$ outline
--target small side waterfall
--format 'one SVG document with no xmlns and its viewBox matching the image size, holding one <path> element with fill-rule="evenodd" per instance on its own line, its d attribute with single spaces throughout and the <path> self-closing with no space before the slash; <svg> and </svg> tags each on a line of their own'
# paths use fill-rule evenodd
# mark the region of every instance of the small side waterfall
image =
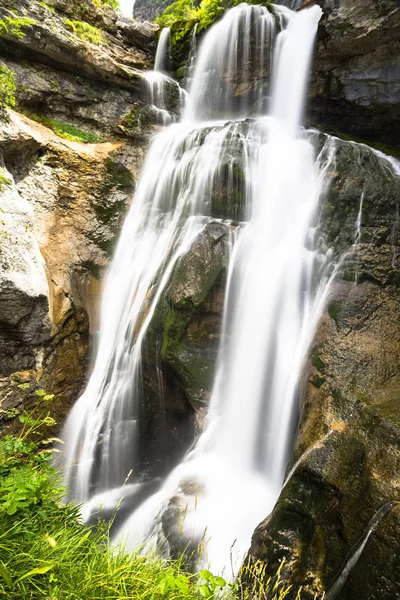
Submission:
<svg viewBox="0 0 400 600">
<path fill-rule="evenodd" d="M 164 28 L 161 32 L 158 45 L 155 59 L 154 70 L 157 71 L 163 71 L 168 70 L 168 64 L 170 59 L 171 43 L 171 33 L 170 28 Z"/>
<path fill-rule="evenodd" d="M 228 196 L 234 197 L 237 184 L 231 162 L 228 175 L 222 175 L 218 167 L 224 152 L 239 158 L 244 180 L 244 198 L 239 220 L 221 220 L 231 231 L 231 250 L 219 357 L 206 428 L 195 446 L 154 495 L 140 501 L 115 537 L 133 546 L 142 541 L 171 553 L 188 548 L 196 552 L 195 563 L 210 564 L 214 571 L 223 572 L 232 561 L 236 571 L 248 547 L 253 529 L 271 511 L 282 486 L 296 420 L 296 388 L 302 360 L 325 298 L 329 272 L 323 257 L 317 266 L 318 247 L 313 218 L 332 156 L 327 145 L 315 159 L 313 147 L 300 126 L 310 60 L 321 9 L 315 6 L 295 14 L 285 7 L 275 7 L 275 17 L 265 7 L 242 4 L 230 10 L 204 37 L 196 63 L 183 123 L 170 125 L 157 136 L 150 148 L 131 210 L 124 225 L 106 285 L 102 307 L 100 343 L 94 370 L 87 388 L 71 412 L 63 436 L 66 442 L 65 471 L 71 498 L 84 503 L 87 516 L 101 504 L 113 510 L 121 497 L 141 490 L 139 417 L 142 398 L 142 344 L 157 304 L 179 260 L 214 217 L 211 194 L 216 184 L 227 187 Z M 132 468 L 135 474 L 132 484 L 121 487 Z M 249 114 L 262 114 L 261 118 L 243 122 Z M 217 122 L 202 122 L 206 119 L 225 119 Z M 236 122 L 225 123 L 234 114 Z"/>
</svg>

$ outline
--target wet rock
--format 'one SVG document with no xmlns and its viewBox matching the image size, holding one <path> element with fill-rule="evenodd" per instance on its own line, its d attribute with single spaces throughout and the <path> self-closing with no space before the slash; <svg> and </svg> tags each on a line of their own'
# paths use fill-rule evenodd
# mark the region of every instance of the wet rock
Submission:
<svg viewBox="0 0 400 600">
<path fill-rule="evenodd" d="M 151 469 L 162 469 L 177 462 L 201 428 L 202 409 L 209 401 L 219 344 L 224 291 L 224 285 L 229 249 L 229 226 L 211 220 L 204 228 L 185 255 L 178 262 L 167 286 L 158 303 L 144 343 L 143 362 L 145 397 L 143 416 L 146 462 Z"/>
<path fill-rule="evenodd" d="M 379 2 L 372 0 L 341 1 L 333 0 L 318 0 L 324 12 L 319 26 L 315 60 L 312 71 L 309 94 L 309 118 L 315 123 L 323 127 L 371 140 L 394 145 L 398 145 L 400 137 L 399 121 L 400 113 L 400 8 L 396 0 L 383 0 Z"/>
</svg>

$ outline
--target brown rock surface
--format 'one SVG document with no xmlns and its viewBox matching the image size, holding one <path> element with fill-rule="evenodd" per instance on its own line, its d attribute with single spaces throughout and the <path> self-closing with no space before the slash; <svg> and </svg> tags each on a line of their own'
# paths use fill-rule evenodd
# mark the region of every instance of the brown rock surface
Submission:
<svg viewBox="0 0 400 600">
<path fill-rule="evenodd" d="M 84 383 L 89 346 L 89 319 L 93 334 L 98 328 L 98 305 L 103 276 L 123 218 L 129 205 L 144 151 L 121 142 L 93 144 L 82 144 L 62 139 L 45 127 L 21 115 L 10 112 L 10 120 L 0 128 L 0 153 L 3 172 L 8 183 L 1 188 L 0 307 L 0 400 L 5 431 L 16 426 L 16 422 L 7 420 L 18 410 L 27 409 L 37 401 L 36 391 L 43 389 L 49 394 L 56 394 L 52 410 L 61 421 Z"/>
</svg>

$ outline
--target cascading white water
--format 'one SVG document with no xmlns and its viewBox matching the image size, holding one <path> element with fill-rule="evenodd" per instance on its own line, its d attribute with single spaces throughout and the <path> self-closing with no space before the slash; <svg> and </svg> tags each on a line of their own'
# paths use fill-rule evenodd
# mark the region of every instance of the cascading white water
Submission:
<svg viewBox="0 0 400 600">
<path fill-rule="evenodd" d="M 169 27 L 162 29 L 160 36 L 157 48 L 154 67 L 154 71 L 163 71 L 167 70 L 167 63 L 169 60 L 171 44 L 171 32 Z"/>
<path fill-rule="evenodd" d="M 144 76 L 149 87 L 150 95 L 150 102 L 162 125 L 167 125 L 175 121 L 175 114 L 180 112 L 184 105 L 186 97 L 186 93 L 177 82 L 164 73 L 168 68 L 171 43 L 171 35 L 170 28 L 164 28 L 161 33 L 157 47 L 154 69 L 153 71 L 146 72 Z M 171 112 L 171 106 L 175 109 L 175 113 Z"/>
<path fill-rule="evenodd" d="M 182 508 L 179 525 L 183 548 L 194 540 L 204 548 L 200 560 L 210 564 L 214 570 L 221 572 L 231 563 L 237 569 L 249 544 L 253 529 L 271 510 L 282 486 L 293 427 L 295 392 L 302 359 L 315 323 L 326 281 L 322 279 L 318 288 L 311 286 L 315 252 L 310 225 L 317 203 L 323 179 L 323 169 L 315 165 L 313 147 L 298 132 L 313 41 L 321 11 L 316 8 L 296 15 L 284 9 L 279 10 L 287 28 L 278 36 L 274 71 L 272 113 L 269 123 L 256 123 L 247 136 L 258 144 L 258 156 L 249 169 L 251 186 L 248 224 L 242 228 L 231 261 L 225 313 L 225 327 L 219 362 L 219 369 L 210 405 L 208 426 L 190 455 L 170 476 L 161 491 L 147 501 L 122 528 L 119 536 L 133 544 L 146 537 L 152 545 L 159 546 L 163 515 L 169 512 L 169 499 Z M 205 56 L 216 56 L 212 46 L 202 50 L 197 71 L 200 82 L 194 80 L 191 90 L 200 88 L 200 100 L 190 106 L 202 109 L 201 94 L 210 99 L 211 91 L 204 88 Z M 194 482 L 195 493 L 184 493 L 188 481 Z M 211 35 L 204 43 L 219 44 L 220 38 Z"/>
<path fill-rule="evenodd" d="M 228 12 L 223 19 L 212 28 L 202 44 L 195 67 L 185 114 L 187 120 L 201 120 L 228 118 L 233 115 L 241 117 L 247 116 L 259 97 L 266 95 L 268 86 L 272 44 L 276 31 L 274 15 L 263 6 L 240 4 Z M 251 93 L 253 81 L 258 81 L 260 85 L 257 94 Z M 257 113 L 262 114 L 261 106 Z M 257 44 L 252 43 L 253 38 Z"/>
<path fill-rule="evenodd" d="M 124 524 L 116 537 L 133 545 L 145 539 L 157 545 L 165 534 L 165 521 L 173 506 L 182 512 L 178 525 L 182 546 L 203 544 L 199 559 L 221 573 L 230 563 L 231 546 L 235 541 L 233 561 L 236 569 L 247 550 L 254 527 L 270 512 L 282 486 L 295 420 L 296 386 L 302 360 L 323 300 L 327 282 L 322 269 L 315 285 L 316 244 L 312 221 L 330 156 L 326 149 L 316 162 L 311 144 L 299 129 L 312 46 L 321 11 L 317 6 L 295 13 L 281 7 L 274 7 L 283 32 L 277 33 L 274 17 L 262 6 L 241 5 L 233 9 L 205 36 L 194 72 L 184 122 L 161 131 L 149 151 L 134 202 L 126 220 L 107 281 L 102 308 L 100 344 L 94 370 L 87 389 L 72 411 L 64 431 L 66 475 L 71 497 L 86 503 L 86 513 L 103 503 L 115 508 L 120 497 L 140 484 L 140 474 L 128 490 L 120 488 L 130 470 L 139 468 L 139 417 L 141 398 L 141 346 L 158 301 L 179 259 L 212 218 L 212 189 L 218 177 L 218 164 L 226 149 L 240 155 L 246 186 L 244 222 L 238 227 L 229 267 L 221 347 L 206 429 L 192 451 L 167 479 L 160 491 L 143 502 Z M 200 119 L 249 114 L 254 103 L 259 107 L 270 93 L 272 97 L 269 117 L 246 123 L 221 124 L 199 123 Z M 266 77 L 273 63 L 272 93 L 267 84 L 252 94 L 254 79 Z M 258 54 L 251 50 L 250 34 L 255 36 Z"/>
</svg>

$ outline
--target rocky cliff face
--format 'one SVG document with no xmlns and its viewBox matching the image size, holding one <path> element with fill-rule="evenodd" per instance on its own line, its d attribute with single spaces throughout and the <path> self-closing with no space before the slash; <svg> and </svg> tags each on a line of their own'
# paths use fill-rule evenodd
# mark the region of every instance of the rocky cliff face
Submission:
<svg viewBox="0 0 400 600">
<path fill-rule="evenodd" d="M 90 345 L 89 324 L 93 334 L 98 328 L 98 303 L 103 277 L 123 219 L 131 200 L 149 136 L 153 130 L 148 110 L 149 91 L 141 73 L 150 67 L 154 52 L 157 27 L 120 19 L 109 7 L 98 8 L 89 0 L 82 2 L 51 0 L 47 3 L 5 0 L 0 10 L 0 63 L 14 74 L 16 111 L 3 112 L 0 133 L 0 389 L 2 431 L 18 427 L 18 421 L 12 418 L 19 410 L 31 408 L 42 401 L 44 395 L 55 395 L 52 410 L 57 420 L 62 421 L 85 382 Z"/>
<path fill-rule="evenodd" d="M 312 73 L 309 97 L 309 117 L 313 123 L 336 132 L 346 133 L 364 139 L 398 146 L 400 137 L 400 7 L 397 0 L 356 0 L 318 0 L 324 12 L 319 27 L 316 54 Z"/>
</svg>

